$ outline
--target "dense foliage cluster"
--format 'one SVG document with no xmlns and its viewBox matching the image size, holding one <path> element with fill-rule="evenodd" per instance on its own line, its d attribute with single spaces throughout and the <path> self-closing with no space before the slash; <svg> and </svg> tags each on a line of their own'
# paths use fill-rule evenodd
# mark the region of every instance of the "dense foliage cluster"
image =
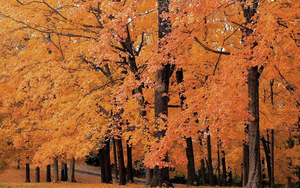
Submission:
<svg viewBox="0 0 300 188">
<path fill-rule="evenodd" d="M 187 176 L 186 169 L 188 151 L 185 151 L 188 143 L 192 144 L 194 172 L 201 168 L 201 159 L 210 160 L 220 174 L 220 158 L 226 158 L 227 172 L 232 172 L 235 179 L 241 179 L 243 158 L 243 145 L 248 145 L 248 127 L 252 126 L 253 121 L 259 122 L 260 155 L 258 160 L 267 161 L 268 165 L 263 162 L 262 171 L 269 177 L 267 166 L 273 169 L 276 184 L 299 180 L 295 170 L 299 168 L 300 128 L 299 116 L 300 98 L 300 62 L 300 0 L 222 0 L 218 1 L 194 0 L 63 0 L 0 0 L 0 115 L 0 168 L 10 159 L 18 159 L 39 166 L 51 164 L 56 157 L 64 161 L 71 158 L 82 159 L 91 152 L 103 148 L 113 138 L 120 141 L 117 145 L 117 150 L 132 148 L 133 161 L 141 161 L 149 168 L 173 167 Z M 256 105 L 259 110 L 258 119 L 251 112 L 251 100 L 249 92 L 249 74 L 252 70 L 257 71 L 259 82 L 259 101 Z M 165 108 L 158 98 L 167 103 L 166 110 L 158 111 Z M 272 151 L 274 164 L 269 164 Z M 272 141 L 271 131 L 275 135 Z"/>
</svg>

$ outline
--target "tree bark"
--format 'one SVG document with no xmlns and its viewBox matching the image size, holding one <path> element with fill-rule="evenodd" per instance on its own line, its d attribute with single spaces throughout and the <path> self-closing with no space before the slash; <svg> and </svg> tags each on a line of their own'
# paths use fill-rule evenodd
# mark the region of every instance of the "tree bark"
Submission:
<svg viewBox="0 0 300 188">
<path fill-rule="evenodd" d="M 275 184 L 273 183 L 275 183 L 274 179 L 275 181 L 274 171 L 275 167 L 274 169 L 274 129 L 271 129 L 271 151 L 272 149 L 271 154 L 271 167 L 272 165 L 271 172 L 271 188 L 274 188 Z"/>
<path fill-rule="evenodd" d="M 188 169 L 188 173 L 187 186 L 193 185 L 196 179 L 195 169 L 194 158 L 193 150 L 192 139 L 191 137 L 187 138 L 186 139 L 187 146 L 186 149 L 186 154 L 188 161 L 187 167 Z"/>
<path fill-rule="evenodd" d="M 109 143 L 109 139 L 106 138 L 106 141 L 104 141 L 104 147 L 98 150 L 100 151 L 98 151 L 100 163 L 101 175 L 101 182 L 104 183 L 112 183 L 112 177 L 111 173 L 110 160 L 109 147 L 110 147 Z"/>
<path fill-rule="evenodd" d="M 61 165 L 61 181 L 68 181 L 68 174 L 67 163 L 62 162 Z"/>
<path fill-rule="evenodd" d="M 65 181 L 68 181 L 68 170 L 67 163 L 64 163 L 64 171 Z"/>
<path fill-rule="evenodd" d="M 169 84 L 170 68 L 170 64 L 168 64 L 163 66 L 163 68 L 158 70 L 156 74 L 156 82 L 157 86 L 155 88 L 155 116 L 157 120 L 160 119 L 164 122 L 167 121 L 160 115 L 168 115 L 168 102 L 169 98 L 165 94 L 169 94 Z M 161 175 L 166 174 L 162 173 L 163 169 L 159 169 L 157 165 L 153 171 L 153 177 L 150 186 L 152 187 L 161 186 L 163 181 L 167 180 L 161 177 Z M 165 136 L 165 130 L 159 130 L 161 131 L 156 131 L 154 134 L 155 137 L 160 139 Z M 164 161 L 167 161 L 167 158 L 165 158 Z M 168 173 L 167 169 L 165 171 Z"/>
<path fill-rule="evenodd" d="M 260 144 L 259 121 L 259 75 L 258 68 L 256 65 L 255 67 L 251 67 L 249 68 L 248 77 L 248 95 L 250 99 L 249 103 L 249 107 L 250 115 L 255 119 L 249 121 L 248 134 L 249 132 L 249 155 L 249 167 L 249 171 L 248 182 L 246 186 L 246 188 L 258 188 L 262 187 L 261 182 L 261 173 L 260 150 Z"/>
<path fill-rule="evenodd" d="M 26 177 L 25 182 L 30 182 L 30 164 L 28 163 L 26 163 Z"/>
<path fill-rule="evenodd" d="M 160 116 L 163 115 L 168 115 L 168 106 L 169 96 L 168 98 L 169 91 L 170 63 L 163 65 L 162 64 L 162 68 L 158 69 L 156 73 L 155 101 L 154 104 L 155 112 L 155 116 L 156 120 L 160 119 L 164 122 L 166 120 Z M 158 27 L 159 49 L 158 53 L 160 53 L 160 50 L 163 45 L 161 41 L 167 34 L 171 32 L 170 22 L 170 18 L 165 19 L 162 15 L 169 12 L 169 0 L 158 0 Z M 153 171 L 153 177 L 150 186 L 155 188 L 157 185 L 161 186 L 163 181 L 163 170 L 165 172 L 164 177 L 167 178 L 169 177 L 168 173 L 168 169 L 159 169 L 157 165 Z M 156 131 L 154 134 L 155 137 L 161 139 L 165 134 L 165 130 L 160 131 Z M 164 160 L 167 161 L 167 156 Z"/>
<path fill-rule="evenodd" d="M 221 172 L 220 165 L 221 165 L 220 162 L 221 164 L 220 157 L 220 142 L 218 138 L 217 149 L 217 155 L 218 159 L 217 168 L 218 184 L 220 187 L 221 185 Z"/>
<path fill-rule="evenodd" d="M 104 152 L 104 148 L 101 148 L 101 150 L 100 148 L 98 152 L 100 163 L 101 179 L 101 183 L 106 183 L 106 179 L 105 166 L 105 162 L 104 157 L 105 159 Z"/>
<path fill-rule="evenodd" d="M 112 139 L 113 143 L 113 147 L 114 161 L 114 172 L 115 178 L 118 182 L 118 167 L 117 164 L 118 166 L 117 161 L 116 144 L 116 141 L 113 137 Z"/>
<path fill-rule="evenodd" d="M 187 146 L 186 147 L 186 156 L 188 161 L 187 168 L 188 173 L 187 184 L 188 186 L 193 185 L 196 179 L 195 168 L 194 159 L 193 148 L 192 139 L 193 138 L 189 137 L 185 139 L 186 141 Z M 183 72 L 182 68 L 178 68 L 176 72 L 176 78 L 179 89 L 179 96 L 181 105 L 181 109 L 184 110 L 188 107 L 187 106 L 185 103 L 185 101 L 186 97 L 184 96 L 185 88 L 182 86 L 184 85 L 180 86 L 182 83 L 183 85 Z"/>
<path fill-rule="evenodd" d="M 119 185 L 125 185 L 126 183 L 126 172 L 124 162 L 123 149 L 121 137 L 119 136 L 117 139 L 116 137 L 117 152 L 119 167 Z"/>
<path fill-rule="evenodd" d="M 243 146 L 243 187 L 245 187 L 246 186 L 248 182 L 249 168 L 249 146 L 244 143 Z"/>
<path fill-rule="evenodd" d="M 248 180 L 246 188 L 261 188 L 261 172 L 260 151 L 260 147 L 259 124 L 259 81 L 258 81 L 261 71 L 258 71 L 258 66 L 251 66 L 248 71 L 248 96 L 250 99 L 249 103 L 248 108 L 250 115 L 254 118 L 249 120 L 248 130 L 249 140 L 249 169 Z M 245 20 L 245 26 L 247 27 L 241 29 L 243 33 L 242 36 L 242 42 L 245 46 L 250 45 L 252 50 L 257 45 L 256 41 L 251 44 L 247 44 L 245 43 L 245 39 L 253 33 L 253 29 L 246 29 L 251 28 L 255 25 L 254 17 L 258 9 L 259 0 L 253 0 L 251 4 L 246 6 L 245 3 L 248 1 L 244 0 L 240 0 Z M 251 60 L 251 56 L 247 59 Z M 243 176 L 247 176 L 244 173 Z"/>
<path fill-rule="evenodd" d="M 58 164 L 58 158 L 56 158 L 58 157 L 54 158 L 53 165 L 53 182 L 57 183 L 59 180 Z"/>
<path fill-rule="evenodd" d="M 152 180 L 153 174 L 153 169 L 151 169 L 148 167 L 146 167 L 146 185 L 150 185 Z"/>
<path fill-rule="evenodd" d="M 222 153 L 222 172 L 223 176 L 222 174 L 223 178 L 223 186 L 227 186 L 227 181 L 226 168 L 225 153 L 224 151 L 220 152 Z"/>
<path fill-rule="evenodd" d="M 292 136 L 290 135 L 288 142 L 288 148 L 291 149 L 293 148 L 294 144 L 294 142 Z M 287 179 L 287 188 L 292 188 L 292 180 L 291 176 L 288 176 Z M 289 168 L 292 169 L 292 159 L 290 158 L 286 159 L 289 161 L 288 164 Z"/>
<path fill-rule="evenodd" d="M 110 139 L 108 139 L 105 141 L 105 145 L 103 150 L 104 158 L 105 175 L 106 181 L 104 182 L 108 183 L 112 183 L 112 175 L 111 170 L 110 153 Z"/>
<path fill-rule="evenodd" d="M 35 170 L 36 174 L 36 182 L 40 182 L 40 167 L 37 166 Z"/>
<path fill-rule="evenodd" d="M 271 166 L 270 149 L 269 144 L 267 140 L 265 140 L 265 137 L 264 139 L 263 135 L 261 139 L 264 150 L 265 156 L 266 157 L 267 169 L 269 181 L 269 187 L 271 187 L 271 168 L 270 164 Z M 269 132 L 266 133 L 269 134 Z"/>
<path fill-rule="evenodd" d="M 205 162 L 203 158 L 202 158 L 200 162 L 200 166 L 202 179 L 202 185 L 205 186 L 206 186 L 206 179 L 205 166 Z M 201 137 L 200 139 L 199 137 L 200 146 L 202 147 L 203 146 L 202 141 Z"/>
<path fill-rule="evenodd" d="M 133 174 L 132 159 L 132 147 L 129 145 L 128 140 L 126 146 L 127 144 L 127 170 L 126 168 L 127 172 L 127 181 L 133 183 L 134 183 Z"/>
<path fill-rule="evenodd" d="M 46 182 L 51 182 L 51 165 L 47 165 L 46 169 L 47 167 L 46 174 Z"/>
<path fill-rule="evenodd" d="M 210 136 L 209 134 L 207 137 L 207 150 L 208 160 L 208 164 L 209 180 L 209 184 L 210 186 L 214 186 L 213 168 L 212 161 L 211 145 L 211 141 Z"/>
<path fill-rule="evenodd" d="M 70 160 L 70 166 L 69 179 L 68 177 L 69 181 L 70 182 L 76 182 L 75 177 L 75 159 L 73 156 Z"/>
</svg>

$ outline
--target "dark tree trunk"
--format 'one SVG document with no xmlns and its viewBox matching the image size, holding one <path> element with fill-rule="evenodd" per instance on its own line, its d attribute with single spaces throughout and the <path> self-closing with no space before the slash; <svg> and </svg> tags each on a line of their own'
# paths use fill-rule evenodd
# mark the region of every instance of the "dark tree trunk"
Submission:
<svg viewBox="0 0 300 188">
<path fill-rule="evenodd" d="M 30 167 L 29 163 L 26 163 L 26 177 L 25 182 L 30 182 Z"/>
<path fill-rule="evenodd" d="M 170 68 L 170 64 L 162 65 L 162 68 L 158 69 L 156 73 L 155 101 L 154 103 L 155 113 L 155 119 L 161 119 L 165 121 L 160 115 L 168 115 L 168 101 L 169 99 L 167 95 L 169 94 L 169 86 Z M 160 41 L 166 35 L 171 32 L 170 22 L 170 18 L 164 19 L 162 15 L 169 12 L 169 0 L 158 0 L 158 25 L 159 49 L 159 53 L 162 46 L 165 45 Z M 157 165 L 153 171 L 153 177 L 150 186 L 152 187 L 161 186 L 164 179 L 169 177 L 168 173 L 168 169 L 159 169 Z M 154 134 L 155 137 L 161 139 L 165 134 L 165 130 L 160 131 L 156 131 Z M 164 160 L 167 161 L 167 156 Z"/>
<path fill-rule="evenodd" d="M 270 164 L 271 168 L 270 181 L 270 187 L 273 188 L 274 188 L 274 129 L 271 129 L 271 151 L 270 155 L 271 161 L 271 166 Z M 273 92 L 274 78 L 270 83 L 270 92 L 271 104 L 274 105 L 274 90 Z"/>
<path fill-rule="evenodd" d="M 291 149 L 294 147 L 294 141 L 291 135 L 290 136 L 288 142 L 288 148 Z M 287 179 L 287 188 L 292 188 L 292 180 L 291 176 L 288 176 Z M 289 168 L 292 168 L 292 159 L 290 158 L 286 159 L 290 162 L 288 162 Z"/>
<path fill-rule="evenodd" d="M 110 156 L 109 151 L 110 143 L 108 138 L 104 143 L 104 147 L 100 149 L 99 150 L 99 156 L 101 172 L 101 182 L 104 183 L 112 183 L 112 179 L 110 163 Z"/>
<path fill-rule="evenodd" d="M 106 183 L 106 178 L 105 174 L 106 176 L 105 169 L 105 162 L 104 157 L 105 159 L 104 152 L 104 148 L 101 148 L 101 150 L 100 148 L 98 152 L 100 163 L 101 178 L 101 182 L 104 183 Z"/>
<path fill-rule="evenodd" d="M 132 148 L 129 144 L 127 140 L 127 170 L 126 168 L 127 172 L 127 181 L 133 183 L 134 183 L 133 177 L 133 173 L 132 160 Z"/>
<path fill-rule="evenodd" d="M 200 165 L 202 180 L 202 185 L 205 186 L 206 186 L 206 177 L 205 168 L 205 164 L 204 159 L 201 159 L 200 163 L 201 167 Z"/>
<path fill-rule="evenodd" d="M 262 136 L 262 138 L 261 139 L 264 150 L 265 156 L 266 157 L 267 169 L 269 180 L 269 187 L 271 187 L 271 163 L 269 142 Z M 267 132 L 267 137 L 269 133 L 270 132 Z"/>
<path fill-rule="evenodd" d="M 37 166 L 35 170 L 36 172 L 36 182 L 40 182 L 40 167 Z"/>
<path fill-rule="evenodd" d="M 220 162 L 221 164 L 220 155 L 220 142 L 218 139 L 217 148 L 217 155 L 218 159 L 217 168 L 218 184 L 220 187 L 221 185 L 221 175 Z"/>
<path fill-rule="evenodd" d="M 192 139 L 191 137 L 187 138 L 186 139 L 187 146 L 186 149 L 186 154 L 188 161 L 187 167 L 188 169 L 188 174 L 187 185 L 190 186 L 188 185 L 193 185 L 196 179 L 195 169 L 194 158 L 193 150 Z"/>
<path fill-rule="evenodd" d="M 209 180 L 209 184 L 210 186 L 214 186 L 214 181 L 213 170 L 212 159 L 211 146 L 211 142 L 210 135 L 208 135 L 207 138 L 207 150 L 208 160 L 208 164 Z"/>
<path fill-rule="evenodd" d="M 47 165 L 46 169 L 47 167 L 46 172 L 46 182 L 51 182 L 51 165 Z"/>
<path fill-rule="evenodd" d="M 272 165 L 271 172 L 271 188 L 274 188 L 275 184 L 274 185 L 275 180 L 274 182 L 275 179 L 274 172 L 275 167 L 274 169 L 274 129 L 271 129 L 271 151 L 272 149 L 271 154 L 271 167 Z"/>
<path fill-rule="evenodd" d="M 68 181 L 68 176 L 67 163 L 62 162 L 61 165 L 61 181 Z"/>
<path fill-rule="evenodd" d="M 55 183 L 59 181 L 59 177 L 58 166 L 58 158 L 54 158 L 53 165 L 53 182 L 55 182 Z"/>
<path fill-rule="evenodd" d="M 259 81 L 258 81 L 260 74 L 264 67 L 261 67 L 259 72 L 257 66 L 249 67 L 248 74 L 248 96 L 250 99 L 248 107 L 249 112 L 253 119 L 249 120 L 249 125 L 247 125 L 247 129 L 249 137 L 249 171 L 248 176 L 245 172 L 243 175 L 244 177 L 248 177 L 248 181 L 245 187 L 248 188 L 261 188 L 261 172 L 260 151 L 260 147 L 259 124 Z M 259 0 L 252 1 L 251 5 L 245 6 L 246 0 L 240 0 L 245 20 L 245 24 L 246 28 L 252 28 L 255 24 L 254 17 L 258 9 Z M 250 46 L 252 50 L 257 44 L 257 42 L 253 42 L 252 44 L 246 44 L 245 39 L 251 35 L 253 31 L 252 29 L 247 29 L 243 28 L 242 31 L 243 32 L 242 37 L 242 42 L 246 46 Z M 248 59 L 250 60 L 253 58 L 249 55 Z M 246 160 L 242 161 L 245 162 Z"/>
<path fill-rule="evenodd" d="M 121 137 L 117 138 L 116 139 L 117 152 L 119 167 L 119 185 L 125 185 L 126 183 L 126 171 L 124 163 L 123 149 Z"/>
<path fill-rule="evenodd" d="M 205 166 L 205 162 L 203 158 L 202 158 L 200 162 L 200 167 L 202 179 L 202 185 L 205 186 L 206 186 L 206 179 Z M 201 138 L 199 138 L 200 146 L 202 147 L 203 146 Z M 202 148 L 201 149 L 202 151 Z"/>
<path fill-rule="evenodd" d="M 260 150 L 260 144 L 259 121 L 259 75 L 258 68 L 256 65 L 255 67 L 251 67 L 249 68 L 248 77 L 248 95 L 250 99 L 249 104 L 249 109 L 250 115 L 255 119 L 249 121 L 248 134 L 249 132 L 249 155 L 249 167 L 249 171 L 248 182 L 246 186 L 246 188 L 258 188 L 262 187 L 261 182 L 261 173 Z"/>
<path fill-rule="evenodd" d="M 146 185 L 150 185 L 152 180 L 153 174 L 153 169 L 151 169 L 148 167 L 146 167 Z"/>
<path fill-rule="evenodd" d="M 222 153 L 222 172 L 223 176 L 222 174 L 223 178 L 223 186 L 227 186 L 227 181 L 226 168 L 225 153 L 224 151 L 220 152 Z"/>
<path fill-rule="evenodd" d="M 157 87 L 155 87 L 155 115 L 156 119 L 162 119 L 162 121 L 165 121 L 165 119 L 161 117 L 162 113 L 164 115 L 168 115 L 168 96 L 163 95 L 169 92 L 169 83 L 170 69 L 170 65 L 168 64 L 164 65 L 162 69 L 158 70 L 156 74 L 156 81 Z M 169 180 L 163 178 L 162 175 L 167 175 L 162 172 L 163 170 L 164 169 L 160 169 L 156 166 L 153 171 L 153 177 L 150 186 L 152 187 L 161 186 L 163 182 L 163 181 L 167 181 Z M 160 130 L 162 131 L 156 131 L 154 135 L 155 137 L 160 139 L 165 136 L 165 130 Z M 164 161 L 167 161 L 167 158 L 165 158 Z M 164 171 L 168 173 L 168 172 L 169 171 L 165 170 Z"/>
<path fill-rule="evenodd" d="M 186 139 L 186 145 L 187 143 L 186 150 L 186 156 L 188 161 L 187 168 L 188 174 L 187 183 L 188 187 L 189 185 L 193 185 L 196 179 L 195 168 L 194 159 L 193 148 L 192 139 L 193 138 L 189 137 L 187 138 Z M 176 78 L 179 89 L 179 96 L 181 105 L 181 109 L 184 110 L 187 108 L 187 105 L 185 105 L 185 101 L 186 97 L 184 95 L 185 89 L 183 86 L 183 72 L 182 68 L 178 68 L 176 72 Z"/>
<path fill-rule="evenodd" d="M 249 168 L 249 147 L 245 142 L 243 145 L 243 187 L 245 187 L 246 186 L 248 182 Z"/>
<path fill-rule="evenodd" d="M 75 159 L 73 156 L 70 160 L 70 166 L 69 179 L 68 177 L 69 181 L 70 182 L 76 182 L 75 177 Z"/>
<path fill-rule="evenodd" d="M 68 181 L 68 170 L 67 163 L 64 163 L 64 171 L 65 181 Z"/>
<path fill-rule="evenodd" d="M 65 169 L 64 170 L 65 167 L 63 162 L 61 162 L 61 181 L 65 181 L 66 177 L 65 179 L 65 171 L 64 173 Z"/>
<path fill-rule="evenodd" d="M 114 161 L 114 172 L 115 178 L 118 182 L 118 165 L 117 167 L 118 163 L 117 165 L 117 159 L 116 146 L 116 142 L 114 138 L 112 138 L 113 143 L 113 147 Z"/>
<path fill-rule="evenodd" d="M 160 170 L 158 166 L 154 166 L 156 167 L 153 170 L 153 175 L 152 180 L 150 186 L 151 187 L 158 187 L 156 186 L 162 187 L 162 184 L 164 180 L 163 179 L 163 171 L 161 168 Z"/>
<path fill-rule="evenodd" d="M 104 161 L 105 175 L 106 181 L 104 182 L 108 183 L 112 183 L 112 178 L 111 167 L 110 163 L 111 165 L 110 158 L 110 139 L 107 139 L 105 142 L 104 151 L 103 149 L 104 157 Z"/>
</svg>

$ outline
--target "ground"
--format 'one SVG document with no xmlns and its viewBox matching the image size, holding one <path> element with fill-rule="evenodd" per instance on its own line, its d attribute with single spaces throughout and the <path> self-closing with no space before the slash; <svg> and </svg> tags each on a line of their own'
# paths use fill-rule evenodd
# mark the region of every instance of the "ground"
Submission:
<svg viewBox="0 0 300 188">
<path fill-rule="evenodd" d="M 75 173 L 75 176 L 77 183 L 62 182 L 58 183 L 45 183 L 46 179 L 46 169 L 41 169 L 40 179 L 41 177 L 41 183 L 35 183 L 35 171 L 33 168 L 30 175 L 32 183 L 25 183 L 25 168 L 19 169 L 14 169 L 16 168 L 9 169 L 0 174 L 0 188 L 23 188 L 21 187 L 28 188 L 41 187 L 52 188 L 61 187 L 65 188 L 69 187 L 76 188 L 92 188 L 96 187 L 107 188 L 113 188 L 124 187 L 126 186 L 120 186 L 116 183 L 112 184 L 102 184 L 101 179 L 98 175 L 100 171 L 98 167 L 89 166 L 85 165 L 77 165 L 77 173 Z M 126 187 L 141 188 L 146 187 L 143 184 L 140 183 L 136 184 L 127 184 Z M 176 188 L 186 188 L 186 185 L 175 185 Z M 205 188 L 203 187 L 196 187 L 199 188 Z"/>
</svg>

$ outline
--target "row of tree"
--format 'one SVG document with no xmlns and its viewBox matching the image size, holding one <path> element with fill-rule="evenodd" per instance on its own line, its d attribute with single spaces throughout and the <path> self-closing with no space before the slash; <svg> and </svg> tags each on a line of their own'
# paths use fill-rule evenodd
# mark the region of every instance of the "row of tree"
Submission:
<svg viewBox="0 0 300 188">
<path fill-rule="evenodd" d="M 223 184 L 226 185 L 226 165 L 239 174 L 243 174 L 243 186 L 253 188 L 262 186 L 261 162 L 266 161 L 270 188 L 284 178 L 290 188 L 296 179 L 294 172 L 299 166 L 299 91 L 299 59 L 300 54 L 299 13 L 300 3 L 296 0 L 270 1 L 252 0 L 214 1 L 160 0 L 156 1 L 112 0 L 65 1 L 49 0 L 33 1 L 5 0 L 0 2 L 1 42 L 1 90 L 0 94 L 1 112 L 0 142 L 5 145 L 3 161 L 9 156 L 8 152 L 14 150 L 24 159 L 39 166 L 47 165 L 59 157 L 64 161 L 73 158 L 82 159 L 91 151 L 99 150 L 102 182 L 111 183 L 110 141 L 113 141 L 114 164 L 118 164 L 120 185 L 126 184 L 126 174 L 124 158 L 124 147 L 127 152 L 127 162 L 128 180 L 132 182 L 132 161 L 142 160 L 146 167 L 146 183 L 154 187 L 169 180 L 169 167 L 178 167 L 187 163 L 188 185 L 195 184 L 195 166 L 200 166 L 205 185 L 205 160 L 209 174 L 209 184 L 213 185 L 213 165 L 217 167 L 218 180 L 221 185 L 221 162 L 223 167 Z M 139 145 L 140 155 L 132 157 L 132 149 Z M 199 143 L 200 152 L 195 152 Z M 260 154 L 263 149 L 265 156 Z"/>
</svg>

